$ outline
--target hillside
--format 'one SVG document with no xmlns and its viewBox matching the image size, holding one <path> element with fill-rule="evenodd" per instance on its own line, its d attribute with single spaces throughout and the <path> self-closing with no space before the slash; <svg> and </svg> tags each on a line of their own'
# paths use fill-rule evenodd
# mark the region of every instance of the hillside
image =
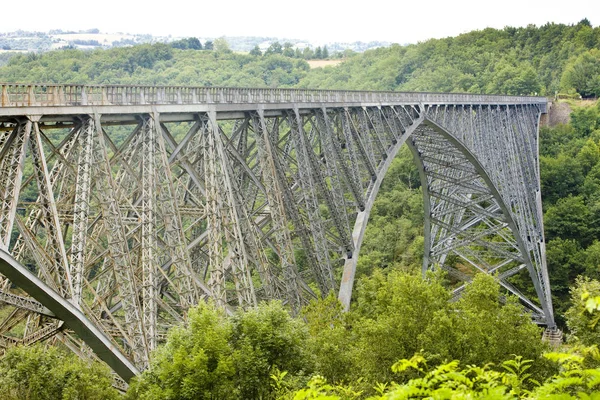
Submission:
<svg viewBox="0 0 600 400">
<path fill-rule="evenodd" d="M 303 55 L 279 47 L 260 55 L 233 53 L 224 39 L 217 43 L 214 50 L 181 50 L 164 43 L 138 45 L 134 47 L 87 51 L 75 50 L 59 50 L 38 55 L 30 53 L 14 56 L 0 70 L 0 81 L 11 82 L 191 85 L 210 85 L 341 89 L 422 91 L 521 94 L 541 94 L 553 97 L 557 92 L 579 94 L 585 97 L 597 97 L 600 93 L 600 27 L 594 27 L 585 19 L 575 25 L 549 24 L 540 27 L 530 26 L 522 28 L 488 29 L 470 32 L 456 37 L 436 39 L 408 46 L 394 45 L 358 53 L 347 52 L 343 62 L 338 65 L 312 69 L 298 57 Z"/>
<path fill-rule="evenodd" d="M 573 89 L 581 94 L 599 96 L 600 84 L 596 78 L 600 71 L 600 27 L 592 28 L 586 19 L 576 25 L 548 24 L 541 27 L 529 26 L 525 28 L 486 29 L 444 39 L 435 39 L 409 46 L 394 46 L 369 51 L 348 60 L 335 69 L 325 69 L 312 72 L 301 83 L 301 87 L 322 88 L 422 91 L 519 94 L 531 94 L 535 93 L 553 96 L 557 91 Z"/>
</svg>

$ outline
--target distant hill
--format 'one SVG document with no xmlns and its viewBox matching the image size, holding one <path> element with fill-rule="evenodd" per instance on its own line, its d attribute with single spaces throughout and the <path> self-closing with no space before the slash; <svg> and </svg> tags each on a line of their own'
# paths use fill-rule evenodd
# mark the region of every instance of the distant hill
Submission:
<svg viewBox="0 0 600 400">
<path fill-rule="evenodd" d="M 600 27 L 592 27 L 586 18 L 574 25 L 548 24 L 538 27 L 532 25 L 520 28 L 488 29 L 466 33 L 455 37 L 429 40 L 421 43 L 405 46 L 393 45 L 389 47 L 370 50 L 350 58 L 336 68 L 315 69 L 300 82 L 301 87 L 337 89 L 354 89 L 455 92 L 518 94 L 541 94 L 553 96 L 558 92 L 578 93 L 585 97 L 600 97 Z"/>
<path fill-rule="evenodd" d="M 83 51 L 72 48 L 38 54 L 0 55 L 0 81 L 33 82 L 211 85 L 340 89 L 457 92 L 484 93 L 562 95 L 573 97 L 593 98 L 600 96 L 600 30 L 585 19 L 576 24 L 570 25 L 549 23 L 542 26 L 508 27 L 500 30 L 491 28 L 442 39 L 433 39 L 416 44 L 404 45 L 395 44 L 366 50 L 362 53 L 350 50 L 340 52 L 333 48 L 299 49 L 307 43 L 296 41 L 279 41 L 272 38 L 218 38 L 213 40 L 193 38 L 182 39 L 164 38 L 164 42 L 152 43 L 159 39 L 147 36 L 122 37 L 111 44 L 130 46 L 113 48 L 107 45 L 112 39 L 95 32 L 55 32 L 50 36 L 21 32 L 18 40 L 48 46 L 48 41 L 74 39 L 72 47 L 96 48 L 92 51 Z M 312 68 L 302 59 L 334 59 L 341 61 L 322 68 Z M 0 36 L 0 47 L 8 40 L 8 35 Z M 251 48 L 249 53 L 236 51 Z"/>
<path fill-rule="evenodd" d="M 20 30 L 15 32 L 0 33 L 0 52 L 34 52 L 38 53 L 65 48 L 73 48 L 83 50 L 99 48 L 107 49 L 117 47 L 127 47 L 140 44 L 157 43 L 169 43 L 186 38 L 167 36 L 155 36 L 147 34 L 115 33 L 108 33 L 100 32 L 97 28 L 81 31 L 72 31 L 54 30 L 47 32 L 33 32 Z M 239 52 L 249 52 L 256 46 L 265 49 L 275 42 L 284 43 L 288 42 L 301 49 L 306 47 L 313 48 L 320 46 L 326 46 L 332 51 L 341 51 L 348 50 L 359 52 L 379 47 L 390 46 L 389 42 L 376 41 L 368 42 L 353 42 L 341 43 L 337 42 L 325 43 L 313 43 L 307 40 L 271 37 L 239 36 L 224 37 L 232 51 Z M 208 41 L 213 41 L 218 38 L 207 36 L 196 37 L 204 44 Z"/>
</svg>

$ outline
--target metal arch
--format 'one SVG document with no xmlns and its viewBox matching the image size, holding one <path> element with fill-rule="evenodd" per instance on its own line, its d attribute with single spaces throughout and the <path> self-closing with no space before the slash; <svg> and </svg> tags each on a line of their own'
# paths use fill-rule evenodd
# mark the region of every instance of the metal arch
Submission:
<svg viewBox="0 0 600 400">
<path fill-rule="evenodd" d="M 513 218 L 499 192 L 486 171 L 474 155 L 449 132 L 431 119 L 425 118 L 424 124 L 430 127 L 442 135 L 458 149 L 471 163 L 493 194 L 496 202 L 498 203 L 518 245 L 526 266 L 530 274 L 531 279 L 543 309 L 545 324 L 550 328 L 554 328 L 555 324 L 551 307 L 548 306 L 548 302 L 537 279 L 537 276 L 531 259 Z M 419 170 L 423 188 L 424 204 L 429 205 L 429 192 L 425 175 L 427 174 L 423 167 L 423 161 L 419 158 Z M 423 268 L 424 272 L 428 267 L 430 251 L 425 253 Z M 426 231 L 425 236 L 426 246 L 431 244 L 430 232 Z M 430 216 L 430 211 L 426 210 L 426 225 L 431 225 Z M 527 305 L 533 308 L 536 306 L 531 303 Z M 500 282 L 505 286 L 504 282 Z"/>
<path fill-rule="evenodd" d="M 385 160 L 382 166 L 378 169 L 376 177 L 365 204 L 364 210 L 358 212 L 352 233 L 352 239 L 354 243 L 354 251 L 351 258 L 345 257 L 343 273 L 338 297 L 345 310 L 349 310 L 353 287 L 359 253 L 363 240 L 370 213 L 382 182 L 393 160 L 407 139 L 424 120 L 424 115 L 421 115 L 402 135 L 388 152 Z"/>
<path fill-rule="evenodd" d="M 422 268 L 422 274 L 424 277 L 429 267 L 429 256 L 431 249 L 431 221 L 430 217 L 431 213 L 431 203 L 428 188 L 428 183 L 423 161 L 422 160 L 416 147 L 408 140 L 407 145 L 413 156 L 418 171 L 423 193 L 424 223 L 424 250 Z"/>
<path fill-rule="evenodd" d="M 99 358 L 105 362 L 122 378 L 128 382 L 135 376 L 139 374 L 139 370 L 126 358 L 103 332 L 99 329 L 77 308 L 34 275 L 4 250 L 0 248 L 0 272 L 26 292 L 50 310 L 92 348 Z"/>
<path fill-rule="evenodd" d="M 343 277 L 340 286 L 339 299 L 345 310 L 349 309 L 355 272 L 358 256 L 372 207 L 380 186 L 394 157 L 402 146 L 406 142 L 415 158 L 423 189 L 424 207 L 424 230 L 425 244 L 423 266 L 423 274 L 430 267 L 431 237 L 431 207 L 430 196 L 427 183 L 427 174 L 417 148 L 407 140 L 419 127 L 426 125 L 441 134 L 457 148 L 470 162 L 491 191 L 494 199 L 499 205 L 519 247 L 520 253 L 524 260 L 539 299 L 543 309 L 542 311 L 533 303 L 521 295 L 521 300 L 534 311 L 543 314 L 544 322 L 550 327 L 554 326 L 553 314 L 543 295 L 535 273 L 533 265 L 517 227 L 507 207 L 494 184 L 481 164 L 474 155 L 458 140 L 443 128 L 423 114 L 417 121 L 407 129 L 387 153 L 387 158 L 378 169 L 376 179 L 370 188 L 368 197 L 365 202 L 365 208 L 357 214 L 352 235 L 355 251 L 351 258 L 345 257 Z M 517 290 L 505 282 L 499 282 L 506 288 L 514 293 Z"/>
</svg>

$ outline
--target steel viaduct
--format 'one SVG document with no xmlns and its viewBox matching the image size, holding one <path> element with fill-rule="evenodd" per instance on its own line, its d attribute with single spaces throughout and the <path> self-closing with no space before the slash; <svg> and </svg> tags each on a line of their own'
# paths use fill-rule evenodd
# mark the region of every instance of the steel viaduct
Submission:
<svg viewBox="0 0 600 400">
<path fill-rule="evenodd" d="M 518 297 L 536 321 L 551 328 L 555 327 L 546 262 L 539 179 L 538 126 L 547 105 L 546 98 L 457 94 L 182 87 L 45 85 L 0 84 L 0 299 L 11 312 L 0 323 L 0 348 L 44 340 L 58 340 L 81 355 L 104 360 L 126 381 L 148 365 L 150 353 L 164 337 L 169 327 L 184 321 L 187 308 L 208 298 L 227 310 L 251 307 L 263 299 L 281 299 L 293 313 L 311 299 L 337 290 L 344 307 L 349 308 L 357 260 L 372 206 L 391 162 L 405 143 L 412 151 L 421 180 L 424 208 L 424 245 L 423 270 L 444 268 L 453 282 L 457 296 L 477 271 L 495 275 L 503 287 Z"/>
</svg>

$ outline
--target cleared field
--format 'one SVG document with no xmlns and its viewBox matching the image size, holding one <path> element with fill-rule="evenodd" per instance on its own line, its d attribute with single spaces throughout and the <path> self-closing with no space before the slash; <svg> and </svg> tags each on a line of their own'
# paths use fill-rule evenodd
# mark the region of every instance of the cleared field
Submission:
<svg viewBox="0 0 600 400">
<path fill-rule="evenodd" d="M 327 66 L 334 66 L 338 65 L 343 62 L 341 61 L 343 60 L 310 60 L 306 61 L 309 63 L 311 69 L 315 68 L 319 68 Z"/>
</svg>

